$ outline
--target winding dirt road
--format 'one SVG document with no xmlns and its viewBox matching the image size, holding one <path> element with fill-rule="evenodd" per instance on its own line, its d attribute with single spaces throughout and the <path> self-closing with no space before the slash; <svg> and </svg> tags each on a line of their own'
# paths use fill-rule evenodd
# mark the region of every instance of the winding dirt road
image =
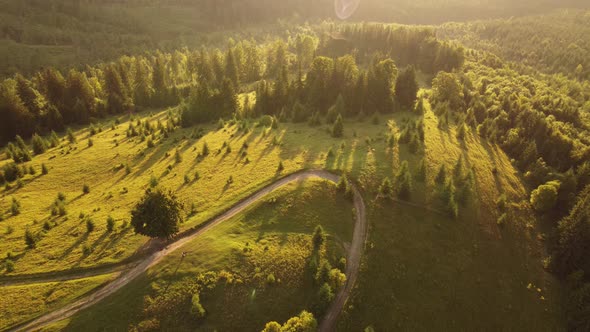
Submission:
<svg viewBox="0 0 590 332">
<path fill-rule="evenodd" d="M 339 176 L 326 171 L 312 170 L 291 174 L 263 188 L 235 205 L 225 212 L 210 221 L 200 228 L 180 238 L 163 249 L 152 254 L 141 260 L 137 264 L 122 272 L 117 279 L 109 283 L 97 291 L 70 304 L 58 310 L 48 313 L 22 325 L 14 327 L 10 331 L 27 331 L 40 328 L 72 316 L 80 311 L 97 303 L 120 289 L 159 262 L 166 256 L 178 249 L 188 242 L 201 235 L 222 222 L 227 220 L 241 212 L 271 192 L 292 182 L 305 180 L 309 178 L 316 177 L 335 182 L 339 180 Z M 358 276 L 361 258 L 367 235 L 367 225 L 364 201 L 358 189 L 353 184 L 354 200 L 354 205 L 356 212 L 356 218 L 352 240 L 347 256 L 347 264 L 345 273 L 347 277 L 346 284 L 342 287 L 320 323 L 319 331 L 325 332 L 334 330 L 334 325 L 349 296 Z"/>
</svg>

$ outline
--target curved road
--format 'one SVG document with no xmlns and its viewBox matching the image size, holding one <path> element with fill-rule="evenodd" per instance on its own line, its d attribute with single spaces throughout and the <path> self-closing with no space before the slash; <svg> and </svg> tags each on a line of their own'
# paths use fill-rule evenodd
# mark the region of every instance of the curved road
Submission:
<svg viewBox="0 0 590 332">
<path fill-rule="evenodd" d="M 138 264 L 121 273 L 118 278 L 97 291 L 70 304 L 60 309 L 41 316 L 29 322 L 13 328 L 9 331 L 26 331 L 40 328 L 72 316 L 80 311 L 97 303 L 118 290 L 159 262 L 165 257 L 208 230 L 238 214 L 271 192 L 294 181 L 301 181 L 309 178 L 316 177 L 335 182 L 339 180 L 339 176 L 326 171 L 311 170 L 291 174 L 267 186 L 238 203 L 194 232 L 180 238 L 163 249 L 154 253 L 138 262 Z M 325 332 L 334 330 L 334 325 L 349 296 L 358 276 L 362 252 L 365 244 L 367 233 L 367 225 L 364 201 L 358 189 L 352 183 L 354 195 L 353 201 L 356 212 L 356 218 L 353 235 L 352 242 L 347 254 L 347 264 L 345 273 L 347 277 L 346 284 L 340 290 L 320 323 L 319 331 Z"/>
</svg>

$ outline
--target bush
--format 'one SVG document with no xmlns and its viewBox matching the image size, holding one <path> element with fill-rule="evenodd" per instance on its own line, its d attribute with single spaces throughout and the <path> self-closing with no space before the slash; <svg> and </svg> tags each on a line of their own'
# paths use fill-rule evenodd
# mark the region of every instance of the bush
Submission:
<svg viewBox="0 0 590 332">
<path fill-rule="evenodd" d="M 324 283 L 320 288 L 318 292 L 318 302 L 319 312 L 323 312 L 327 309 L 334 298 L 334 294 L 332 289 L 330 285 L 328 283 Z"/>
<path fill-rule="evenodd" d="M 86 221 L 87 234 L 93 232 L 95 228 L 95 224 L 93 220 L 89 218 Z"/>
<path fill-rule="evenodd" d="M 88 141 L 88 147 L 92 147 L 93 145 L 93 140 L 89 138 Z"/>
<path fill-rule="evenodd" d="M 184 184 L 186 185 L 190 184 L 190 178 L 188 174 L 185 174 L 184 177 Z"/>
<path fill-rule="evenodd" d="M 393 186 L 389 178 L 387 176 L 382 182 L 379 188 L 379 196 L 382 198 L 389 199 L 393 198 L 393 195 L 394 191 Z"/>
<path fill-rule="evenodd" d="M 206 156 L 209 155 L 210 152 L 207 142 L 204 142 L 203 145 L 201 154 L 202 156 Z"/>
<path fill-rule="evenodd" d="M 181 155 L 179 150 L 177 149 L 176 148 L 175 157 L 175 161 L 177 164 L 182 162 L 183 158 L 182 160 L 182 155 Z"/>
<path fill-rule="evenodd" d="M 315 276 L 315 280 L 319 286 L 329 281 L 330 273 L 331 272 L 332 268 L 330 264 L 327 260 L 322 260 L 319 266 Z"/>
<path fill-rule="evenodd" d="M 277 172 L 280 173 L 284 170 L 284 166 L 282 162 L 283 161 L 279 161 L 278 167 L 277 168 Z"/>
<path fill-rule="evenodd" d="M 10 182 L 17 180 L 18 178 L 22 176 L 21 171 L 18 166 L 14 163 L 10 163 L 2 167 L 2 172 L 4 176 L 5 181 Z"/>
<path fill-rule="evenodd" d="M 41 137 L 37 134 L 35 133 L 32 138 L 31 142 L 33 150 L 34 153 L 38 155 L 44 153 L 47 149 L 47 142 Z"/>
<path fill-rule="evenodd" d="M 76 137 L 70 127 L 69 129 L 68 127 L 67 131 L 67 135 L 66 133 L 69 142 L 72 143 L 76 143 L 77 141 Z"/>
<path fill-rule="evenodd" d="M 439 169 L 439 171 L 436 176 L 435 179 L 435 183 L 436 183 L 440 185 L 444 184 L 446 182 L 447 174 L 446 166 L 444 163 Z"/>
<path fill-rule="evenodd" d="M 47 166 L 43 163 L 41 166 L 41 170 L 43 175 L 47 175 L 48 174 L 48 170 Z"/>
<path fill-rule="evenodd" d="M 65 201 L 66 199 L 66 197 L 64 193 L 60 192 L 58 192 L 57 196 L 57 200 L 61 201 Z"/>
<path fill-rule="evenodd" d="M 337 138 L 343 136 L 343 121 L 341 115 L 339 114 L 334 123 L 332 130 L 332 136 Z"/>
<path fill-rule="evenodd" d="M 555 205 L 557 201 L 558 191 L 560 187 L 560 181 L 550 181 L 543 185 L 541 185 L 531 193 L 530 202 L 534 209 L 539 212 L 545 212 L 551 210 Z"/>
<path fill-rule="evenodd" d="M 191 298 L 191 305 L 190 312 L 195 318 L 199 319 L 204 317 L 206 312 L 201 303 L 200 302 L 200 297 L 198 293 L 195 293 Z"/>
<path fill-rule="evenodd" d="M 326 239 L 325 233 L 321 225 L 319 225 L 314 229 L 314 233 L 312 239 L 312 244 L 315 251 L 319 251 L 321 248 Z"/>
<path fill-rule="evenodd" d="M 36 246 L 37 240 L 33 233 L 28 229 L 25 232 L 25 243 L 29 249 L 34 249 Z"/>
<path fill-rule="evenodd" d="M 276 279 L 273 273 L 272 273 L 268 274 L 268 275 L 266 280 L 267 284 L 271 285 L 276 283 Z"/>
<path fill-rule="evenodd" d="M 20 214 L 21 210 L 21 206 L 17 199 L 13 197 L 12 199 L 11 208 L 11 214 L 14 216 L 16 216 Z"/>
<path fill-rule="evenodd" d="M 5 266 L 6 272 L 11 273 L 9 272 L 14 272 L 14 262 L 10 259 L 6 259 L 4 264 Z"/>
<path fill-rule="evenodd" d="M 90 188 L 88 184 L 84 184 L 82 189 L 83 193 L 84 194 L 86 195 L 90 193 Z"/>
<path fill-rule="evenodd" d="M 150 179 L 150 180 L 149 184 L 151 188 L 155 188 L 158 184 L 158 180 L 153 174 Z"/>
<path fill-rule="evenodd" d="M 107 219 L 107 230 L 108 232 L 112 232 L 115 226 L 115 220 L 112 216 L 108 216 Z"/>
</svg>

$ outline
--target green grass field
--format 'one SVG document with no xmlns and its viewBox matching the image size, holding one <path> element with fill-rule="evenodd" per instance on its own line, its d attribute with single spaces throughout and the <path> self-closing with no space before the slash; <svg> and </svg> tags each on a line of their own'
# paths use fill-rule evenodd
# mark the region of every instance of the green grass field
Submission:
<svg viewBox="0 0 590 332">
<path fill-rule="evenodd" d="M 86 331 L 124 331 L 131 322 L 136 323 L 140 320 L 143 295 L 151 295 L 163 292 L 172 284 L 206 271 L 226 271 L 240 280 L 201 298 L 207 313 L 205 320 L 197 326 L 202 330 L 261 330 L 268 320 L 284 321 L 310 306 L 315 296 L 313 282 L 306 273 L 306 265 L 311 253 L 311 235 L 316 225 L 322 225 L 328 235 L 325 256 L 335 267 L 351 240 L 353 224 L 352 203 L 336 191 L 335 185 L 321 180 L 309 180 L 301 183 L 293 183 L 271 194 L 262 202 L 211 230 L 182 249 L 188 253 L 184 259 L 181 252 L 176 252 L 124 289 L 99 304 L 64 322 L 58 323 L 54 328 L 75 331 L 82 329 Z M 195 325 L 188 321 L 177 321 L 172 328 L 178 331 L 194 330 Z M 271 274 L 277 279 L 275 284 L 267 284 L 267 278 Z M 92 326 L 88 326 L 87 321 L 93 321 Z"/>
<path fill-rule="evenodd" d="M 69 281 L 59 282 L 54 282 L 0 287 L 0 320 L 0 326 L 7 327 L 32 319 L 42 314 L 56 309 L 94 290 L 108 282 L 114 279 L 115 276 L 107 274 L 99 276 Z"/>
<path fill-rule="evenodd" d="M 443 210 L 434 179 L 441 163 L 452 170 L 459 157 L 463 156 L 466 171 L 473 168 L 477 180 L 474 198 L 460 208 L 458 219 L 390 202 L 370 212 L 370 241 L 356 292 L 341 321 L 342 326 L 356 331 L 372 324 L 378 331 L 394 325 L 407 330 L 512 329 L 515 319 L 549 331 L 559 325 L 557 286 L 542 269 L 543 252 L 528 207 L 526 193 L 519 174 L 499 147 L 483 140 L 469 129 L 463 142 L 456 138 L 456 127 L 438 129 L 438 119 L 428 108 L 424 118 L 424 146 L 413 153 L 407 144 L 388 145 L 388 134 L 399 136 L 406 122 L 420 118 L 409 112 L 380 117 L 375 125 L 371 119 L 344 122 L 344 138 L 332 138 L 328 131 L 331 126 L 283 123 L 276 130 L 258 126 L 256 122 L 203 126 L 204 137 L 193 138 L 196 128 L 178 129 L 165 138 L 158 134 L 151 149 L 138 137 L 127 138 L 128 117 L 122 117 L 114 130 L 115 119 L 108 119 L 98 124 L 103 130 L 92 137 L 93 145 L 88 148 L 89 128 L 76 130 L 77 144 L 66 142 L 25 164 L 35 167 L 38 174 L 25 176 L 22 186 L 1 190 L 0 258 L 10 252 L 14 259 L 14 272 L 2 271 L 4 275 L 32 274 L 98 266 L 128 260 L 148 240 L 134 234 L 128 223 L 130 210 L 154 180 L 162 187 L 175 191 L 188 208 L 194 204 L 197 213 L 188 218 L 181 228 L 194 227 L 213 217 L 260 188 L 286 174 L 305 168 L 321 168 L 349 173 L 372 206 L 381 180 L 386 176 L 393 179 L 402 161 L 408 161 L 412 174 L 417 175 L 419 162 L 424 158 L 426 181 L 413 180 L 412 203 L 422 207 Z M 189 256 L 181 262 L 177 252 L 145 275 L 98 305 L 52 327 L 56 329 L 79 330 L 91 319 L 97 330 L 126 331 L 130 321 L 140 322 L 144 295 L 159 291 L 167 281 L 175 285 L 182 278 L 203 271 L 226 269 L 238 273 L 245 283 L 229 292 L 202 298 L 203 306 L 213 309 L 202 326 L 204 330 L 261 330 L 267 320 L 283 321 L 305 308 L 311 294 L 294 291 L 306 289 L 307 285 L 297 278 L 292 288 L 284 276 L 274 288 L 257 293 L 256 302 L 245 301 L 269 270 L 277 277 L 284 271 L 299 271 L 312 227 L 320 221 L 334 237 L 330 249 L 332 261 L 338 258 L 352 228 L 342 228 L 342 218 L 352 218 L 349 202 L 319 193 L 318 184 L 293 189 L 295 194 L 282 193 L 277 206 L 263 205 L 213 230 L 186 246 Z M 47 222 L 51 225 L 34 249 L 26 249 L 24 238 L 25 229 L 41 233 Z M 59 191 L 66 195 L 67 216 L 52 217 L 50 211 Z M 174 110 L 140 114 L 137 118 L 156 126 L 158 121 L 166 122 Z M 501 213 L 494 202 L 503 193 L 508 199 L 508 221 L 502 226 L 495 223 Z M 21 214 L 11 217 L 9 211 L 13 196 L 21 203 Z M 258 257 L 239 258 L 247 241 Z M 81 213 L 95 221 L 95 231 L 88 233 Z M 116 218 L 115 231 L 106 232 L 107 216 Z M 205 141 L 209 147 L 209 156 L 198 158 Z M 50 169 L 48 175 L 39 175 L 42 162 Z M 179 321 L 179 328 L 190 330 L 190 323 Z M 90 186 L 90 194 L 81 193 L 84 183 Z M 296 195 L 313 198 L 297 201 Z M 281 160 L 285 170 L 276 172 Z M 440 319 L 428 318 L 437 313 Z M 292 206 L 285 203 L 291 196 Z M 284 211 L 300 211 L 283 215 Z"/>
</svg>

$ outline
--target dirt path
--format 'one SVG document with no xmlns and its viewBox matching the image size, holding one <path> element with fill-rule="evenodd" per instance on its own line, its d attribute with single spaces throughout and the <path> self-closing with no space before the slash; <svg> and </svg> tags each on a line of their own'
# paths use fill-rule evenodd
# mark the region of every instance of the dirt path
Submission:
<svg viewBox="0 0 590 332">
<path fill-rule="evenodd" d="M 197 230 L 182 237 L 165 248 L 150 255 L 128 270 L 121 272 L 119 277 L 99 290 L 60 309 L 41 316 L 31 321 L 11 329 L 8 331 L 26 331 L 40 328 L 72 316 L 80 311 L 97 303 L 126 285 L 137 277 L 162 260 L 163 258 L 220 223 L 229 219 L 242 211 L 276 189 L 295 181 L 301 181 L 313 177 L 317 177 L 334 182 L 339 181 L 339 176 L 325 171 L 314 170 L 295 173 L 285 177 L 265 187 L 232 207 Z M 365 213 L 365 205 L 361 195 L 357 188 L 353 186 L 354 196 L 354 206 L 356 210 L 356 218 L 352 242 L 348 251 L 346 272 L 347 278 L 345 286 L 340 290 L 320 324 L 319 330 L 324 332 L 334 330 L 334 325 L 353 287 L 358 275 L 361 257 L 367 234 L 367 223 Z"/>
</svg>

